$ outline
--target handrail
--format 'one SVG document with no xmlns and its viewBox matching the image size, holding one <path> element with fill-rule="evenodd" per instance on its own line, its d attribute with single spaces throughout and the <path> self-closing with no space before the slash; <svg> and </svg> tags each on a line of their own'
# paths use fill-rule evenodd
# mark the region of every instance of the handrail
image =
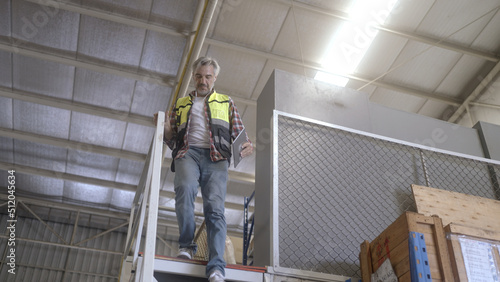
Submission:
<svg viewBox="0 0 500 282">
<path fill-rule="evenodd" d="M 132 269 L 136 270 L 135 275 L 135 281 L 156 281 L 153 276 L 158 214 L 161 167 L 164 156 L 163 140 L 165 113 L 160 111 L 158 114 L 158 121 L 156 129 L 139 183 L 137 189 L 132 206 L 126 243 L 122 259 L 122 266 L 127 257 L 132 256 Z M 147 217 L 143 258 L 138 266 L 139 258 L 139 250 L 141 245 L 143 229 Z"/>
</svg>

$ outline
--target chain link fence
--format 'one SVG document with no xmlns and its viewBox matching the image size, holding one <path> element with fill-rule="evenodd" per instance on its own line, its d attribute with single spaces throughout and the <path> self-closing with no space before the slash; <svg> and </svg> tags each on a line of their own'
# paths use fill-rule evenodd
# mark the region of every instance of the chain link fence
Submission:
<svg viewBox="0 0 500 282">
<path fill-rule="evenodd" d="M 358 257 L 361 243 L 365 240 L 371 241 L 405 211 L 416 211 L 411 190 L 411 184 L 415 184 L 464 193 L 498 200 L 499 185 L 496 175 L 500 174 L 500 167 L 486 162 L 431 151 L 312 123 L 280 115 L 278 119 L 278 170 L 279 266 L 297 269 L 354 277 L 361 277 Z"/>
</svg>

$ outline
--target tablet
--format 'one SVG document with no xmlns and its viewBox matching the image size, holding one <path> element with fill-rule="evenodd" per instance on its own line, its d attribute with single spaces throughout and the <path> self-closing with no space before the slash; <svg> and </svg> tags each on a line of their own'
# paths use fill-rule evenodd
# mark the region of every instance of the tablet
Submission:
<svg viewBox="0 0 500 282">
<path fill-rule="evenodd" d="M 246 142 L 246 138 L 245 129 L 243 129 L 232 143 L 233 150 L 234 168 L 238 165 L 242 158 L 240 154 L 242 150 L 242 145 Z"/>
</svg>

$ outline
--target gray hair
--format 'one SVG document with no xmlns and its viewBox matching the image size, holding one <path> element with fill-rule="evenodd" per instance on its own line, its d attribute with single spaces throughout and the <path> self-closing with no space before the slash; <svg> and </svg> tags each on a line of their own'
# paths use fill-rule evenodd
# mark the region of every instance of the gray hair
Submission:
<svg viewBox="0 0 500 282">
<path fill-rule="evenodd" d="M 214 59 L 210 57 L 199 57 L 192 65 L 192 71 L 194 75 L 194 73 L 198 67 L 208 65 L 214 66 L 213 67 L 215 73 L 215 76 L 219 76 L 218 75 L 220 71 L 220 67 L 217 61 Z"/>
</svg>

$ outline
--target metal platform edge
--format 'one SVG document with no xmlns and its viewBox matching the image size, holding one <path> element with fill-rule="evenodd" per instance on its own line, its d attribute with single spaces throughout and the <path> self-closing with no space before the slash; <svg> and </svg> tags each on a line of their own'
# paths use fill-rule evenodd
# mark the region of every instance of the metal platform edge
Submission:
<svg viewBox="0 0 500 282">
<path fill-rule="evenodd" d="M 163 273 L 175 274 L 190 277 L 197 277 L 204 278 L 206 277 L 205 272 L 206 266 L 204 265 L 191 263 L 188 261 L 184 262 L 180 261 L 176 261 L 165 259 L 160 259 L 156 258 L 154 262 L 154 272 Z M 237 269 L 225 268 L 226 275 L 225 273 L 226 280 L 232 281 L 251 282 L 260 282 L 264 281 L 264 273 Z M 141 256 L 139 259 L 143 259 Z"/>
</svg>

